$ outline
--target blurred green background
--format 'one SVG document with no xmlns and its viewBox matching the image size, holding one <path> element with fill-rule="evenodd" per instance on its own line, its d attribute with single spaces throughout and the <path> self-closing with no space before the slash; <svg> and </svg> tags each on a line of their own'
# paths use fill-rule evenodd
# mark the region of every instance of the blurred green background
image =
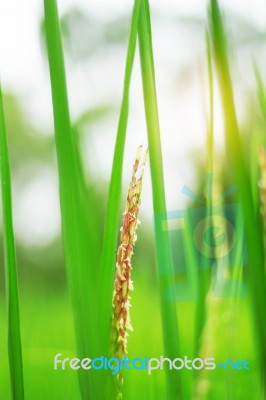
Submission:
<svg viewBox="0 0 266 400">
<path fill-rule="evenodd" d="M 22 15 L 20 6 L 13 1 L 8 6 L 0 5 L 0 23 L 5 18 L 12 27 L 12 36 L 1 29 L 0 53 L 3 64 L 2 78 L 4 89 L 4 102 L 12 171 L 14 212 L 18 265 L 22 341 L 25 377 L 25 398 L 30 400 L 63 399 L 79 399 L 78 377 L 75 371 L 53 371 L 53 358 L 56 353 L 74 357 L 76 353 L 72 312 L 68 291 L 60 229 L 60 215 L 55 147 L 53 133 L 47 57 L 41 8 L 35 4 L 32 12 L 28 4 Z M 103 1 L 93 6 L 81 1 L 62 1 L 59 5 L 67 71 L 72 118 L 85 169 L 84 181 L 91 199 L 89 211 L 95 220 L 95 236 L 100 245 L 102 239 L 106 200 L 122 89 L 124 63 L 129 27 L 131 2 L 116 1 L 112 6 Z M 200 195 L 205 195 L 204 174 L 207 154 L 206 145 L 206 131 L 208 115 L 208 88 L 205 34 L 207 15 L 207 2 L 166 2 L 158 0 L 151 3 L 159 105 L 168 210 L 184 209 L 189 200 L 180 193 L 184 183 Z M 185 371 L 182 375 L 185 392 L 184 399 L 263 399 L 257 343 L 249 293 L 243 297 L 213 297 L 212 286 L 205 301 L 206 315 L 199 339 L 199 355 L 221 359 L 247 359 L 250 363 L 250 371 Z M 221 0 L 229 41 L 229 52 L 239 123 L 252 177 L 259 180 L 259 173 L 256 166 L 256 150 L 265 144 L 265 125 L 258 101 L 256 80 L 253 68 L 254 61 L 265 73 L 266 25 L 266 8 L 260 0 L 257 7 L 249 2 L 234 1 L 234 6 Z M 131 317 L 134 330 L 130 335 L 128 342 L 130 357 L 159 357 L 164 354 L 160 314 L 158 276 L 156 265 L 150 178 L 148 168 L 145 174 L 141 220 L 133 263 L 133 282 Z M 146 143 L 145 124 L 139 66 L 137 61 L 133 78 L 131 111 L 125 157 L 124 188 L 124 200 L 136 148 L 141 143 Z M 156 371 L 149 377 L 143 372 L 136 371 L 125 374 L 125 399 L 166 399 L 165 378 L 163 371 Z M 0 400 L 10 399 L 6 337 L 6 322 L 3 253 L 2 246 L 0 252 Z M 215 83 L 215 168 L 222 192 L 232 183 L 223 142 L 223 122 L 218 88 Z M 181 356 L 193 357 L 197 319 L 195 302 L 177 302 Z M 22 22 L 15 26 L 20 14 Z M 184 281 L 185 276 L 178 276 L 178 280 Z M 27 41 L 33 33 L 35 40 Z"/>
</svg>

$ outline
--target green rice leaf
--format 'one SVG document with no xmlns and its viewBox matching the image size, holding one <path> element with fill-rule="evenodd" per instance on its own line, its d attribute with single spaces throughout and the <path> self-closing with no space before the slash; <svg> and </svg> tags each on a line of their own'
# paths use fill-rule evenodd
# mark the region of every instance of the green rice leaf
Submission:
<svg viewBox="0 0 266 400">
<path fill-rule="evenodd" d="M 166 213 L 166 206 L 164 185 L 163 166 L 157 100 L 153 51 L 150 15 L 149 4 L 147 0 L 143 0 L 141 11 L 139 29 L 139 41 L 143 88 L 148 136 L 153 198 L 153 204 L 154 214 Z M 171 268 L 170 244 L 166 237 L 165 243 L 160 243 L 162 238 L 159 233 L 160 227 L 155 226 L 157 256 L 158 262 L 163 263 L 170 268 L 163 274 L 159 274 L 162 320 L 164 341 L 165 355 L 170 358 L 175 358 L 179 351 L 179 336 L 176 312 L 175 301 L 165 301 L 165 289 L 173 287 L 173 271 Z M 168 383 L 168 394 L 170 399 L 182 397 L 181 379 L 180 374 L 176 375 L 169 370 L 167 373 Z M 155 225 L 157 219 L 155 218 Z"/>
<path fill-rule="evenodd" d="M 244 157 L 240 133 L 238 125 L 234 100 L 232 80 L 230 72 L 225 31 L 221 14 L 217 0 L 211 0 L 209 11 L 209 22 L 213 48 L 216 62 L 216 66 L 219 83 L 224 115 L 225 137 L 228 162 L 232 175 L 239 187 L 240 195 L 240 200 L 243 211 L 247 242 L 247 246 L 249 261 L 249 279 L 253 302 L 253 313 L 257 336 L 257 342 L 262 365 L 264 371 L 266 356 L 266 322 L 265 318 L 266 300 L 265 263 L 263 240 L 261 221 L 258 208 L 254 206 L 249 173 Z"/>
<path fill-rule="evenodd" d="M 122 173 L 123 169 L 124 151 L 125 144 L 129 110 L 129 106 L 130 84 L 134 61 L 138 29 L 141 0 L 136 0 L 133 11 L 128 46 L 124 82 L 124 88 L 116 139 L 110 184 L 107 204 L 107 208 L 105 220 L 105 227 L 102 250 L 100 273 L 98 282 L 100 326 L 100 331 L 103 337 L 103 349 L 105 354 L 108 353 L 110 337 L 111 320 L 112 310 L 112 299 L 114 283 L 115 269 L 116 252 L 118 244 L 118 240 L 121 212 Z"/>
<path fill-rule="evenodd" d="M 64 250 L 67 269 L 68 281 L 73 308 L 76 332 L 77 348 L 79 358 L 96 355 L 99 345 L 96 323 L 96 302 L 95 285 L 98 260 L 94 245 L 94 228 L 91 224 L 88 212 L 93 212 L 89 207 L 89 203 L 82 176 L 79 156 L 71 125 L 68 101 L 66 78 L 59 20 L 56 0 L 44 0 L 45 24 L 50 72 L 54 116 L 55 136 L 59 175 L 60 197 Z M 84 371 L 79 370 L 80 385 L 83 398 L 93 397 L 97 391 L 97 384 L 94 374 L 89 375 Z"/>
<path fill-rule="evenodd" d="M 21 343 L 20 326 L 19 299 L 18 293 L 17 270 L 17 265 L 13 227 L 12 204 L 11 182 L 8 147 L 6 133 L 5 120 L 2 93 L 0 87 L 0 163 L 2 198 L 3 232 L 6 285 L 7 312 L 8 318 L 8 344 L 9 364 L 11 380 L 12 398 L 15 400 L 24 400 L 23 368 Z"/>
</svg>

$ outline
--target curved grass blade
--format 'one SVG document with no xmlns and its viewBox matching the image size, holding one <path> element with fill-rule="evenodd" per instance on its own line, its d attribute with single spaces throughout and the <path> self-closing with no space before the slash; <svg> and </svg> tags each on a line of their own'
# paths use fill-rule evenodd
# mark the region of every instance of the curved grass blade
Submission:
<svg viewBox="0 0 266 400">
<path fill-rule="evenodd" d="M 5 264 L 6 284 L 7 307 L 8 315 L 8 347 L 10 374 L 11 378 L 12 398 L 15 400 L 24 400 L 23 368 L 20 328 L 19 297 L 18 298 L 17 264 L 13 228 L 12 205 L 11 180 L 10 172 L 8 146 L 7 143 L 5 121 L 1 88 L 0 89 L 0 160 L 1 178 L 2 200 L 3 229 L 4 251 Z"/>
<path fill-rule="evenodd" d="M 258 90 L 258 97 L 260 105 L 261 110 L 264 120 L 266 120 L 266 92 L 265 88 L 261 74 L 257 65 L 255 63 L 254 68 L 255 73 L 256 77 Z"/>
<path fill-rule="evenodd" d="M 240 191 L 240 199 L 243 211 L 246 232 L 247 246 L 249 261 L 249 276 L 254 312 L 253 312 L 256 329 L 258 336 L 258 345 L 263 373 L 265 373 L 266 347 L 266 323 L 265 319 L 266 299 L 266 287 L 264 265 L 265 262 L 261 221 L 258 208 L 254 206 L 250 181 L 250 176 L 245 163 L 242 148 L 234 101 L 233 88 L 228 59 L 226 37 L 222 18 L 217 0 L 210 0 L 209 19 L 210 30 L 215 57 L 217 73 L 219 82 L 224 115 L 225 135 L 226 146 L 229 164 L 232 172 Z"/>
<path fill-rule="evenodd" d="M 212 55 L 211 57 L 210 38 L 208 32 L 206 34 L 206 42 L 208 73 L 209 99 L 209 118 L 207 130 L 207 160 L 206 183 L 206 200 L 207 211 L 206 215 L 208 219 L 212 219 L 213 193 L 213 159 L 214 137 L 214 99 L 213 78 Z M 206 297 L 210 288 L 211 276 L 211 270 L 212 266 L 210 263 L 209 268 L 198 272 L 199 276 L 198 299 L 196 306 L 195 340 L 195 354 L 197 355 L 200 349 L 201 337 L 206 320 L 207 315 L 206 302 Z M 209 242 L 212 238 L 212 234 L 210 229 L 207 237 Z"/>
<path fill-rule="evenodd" d="M 93 357 L 96 353 L 99 346 L 95 314 L 96 306 L 96 300 L 95 285 L 98 260 L 93 244 L 93 237 L 94 233 L 89 224 L 88 211 L 89 207 L 80 168 L 79 156 L 72 130 L 69 109 L 64 61 L 58 12 L 56 0 L 44 0 L 45 24 L 52 93 L 54 115 L 55 137 L 58 166 L 60 191 L 60 200 L 64 249 L 68 278 L 68 282 L 73 308 L 78 355 L 82 359 L 89 355 Z M 97 381 L 100 374 L 96 377 L 93 373 L 88 375 L 85 371 L 79 370 L 79 376 L 81 392 L 84 399 L 97 397 L 98 388 Z"/>
<path fill-rule="evenodd" d="M 166 206 L 164 186 L 163 168 L 158 111 L 156 90 L 151 28 L 149 5 L 148 0 L 144 0 L 141 9 L 139 28 L 139 41 L 143 88 L 148 136 L 151 172 L 154 214 L 161 213 L 166 213 Z M 164 294 L 166 289 L 173 286 L 171 262 L 169 262 L 170 254 L 170 242 L 166 239 L 164 243 L 160 243 L 162 237 L 158 234 L 160 227 L 156 226 L 157 220 L 155 217 L 155 228 L 157 255 L 158 263 L 162 262 L 169 266 L 169 270 L 159 274 L 160 293 L 165 353 L 165 357 L 174 358 L 179 352 L 179 347 L 178 328 L 175 303 L 173 298 L 171 302 L 165 301 Z M 170 373 L 173 371 L 168 371 L 167 375 L 168 381 L 168 394 L 170 399 L 182 397 L 181 376 Z"/>
<path fill-rule="evenodd" d="M 113 162 L 107 205 L 104 236 L 103 242 L 100 273 L 98 282 L 99 302 L 100 330 L 103 337 L 103 346 L 104 354 L 108 354 L 109 350 L 112 308 L 113 283 L 115 274 L 115 264 L 118 239 L 121 197 L 122 187 L 122 176 L 124 152 L 129 109 L 129 103 L 130 85 L 135 53 L 138 29 L 141 0 L 136 0 L 133 11 L 128 46 L 125 72 L 124 83 L 124 88 L 117 133 Z"/>
</svg>

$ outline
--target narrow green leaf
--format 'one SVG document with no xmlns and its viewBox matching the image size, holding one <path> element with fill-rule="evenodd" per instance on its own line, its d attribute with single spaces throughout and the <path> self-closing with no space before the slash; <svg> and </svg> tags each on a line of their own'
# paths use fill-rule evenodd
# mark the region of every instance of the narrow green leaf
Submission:
<svg viewBox="0 0 266 400">
<path fill-rule="evenodd" d="M 266 92 L 262 77 L 257 65 L 255 65 L 254 68 L 257 81 L 258 93 L 258 97 L 261 109 L 262 114 L 265 120 L 266 118 Z"/>
<path fill-rule="evenodd" d="M 93 228 L 89 224 L 87 199 L 81 172 L 77 148 L 71 127 L 63 52 L 57 5 L 55 0 L 44 0 L 45 24 L 50 73 L 54 115 L 55 136 L 59 175 L 60 199 L 64 248 L 68 277 L 68 282 L 73 306 L 78 352 L 79 358 L 96 355 L 99 346 L 96 322 L 96 299 L 95 289 L 97 266 L 97 255 L 90 239 L 94 236 Z M 84 371 L 79 370 L 80 385 L 83 398 L 94 398 L 97 391 L 97 385 L 94 374 L 89 374 Z"/>
<path fill-rule="evenodd" d="M 12 396 L 13 400 L 24 400 L 23 368 L 21 342 L 20 327 L 19 304 L 18 290 L 17 273 L 17 264 L 15 248 L 15 242 L 13 228 L 12 205 L 11 180 L 10 172 L 8 146 L 7 142 L 4 112 L 2 94 L 0 87 L 0 160 L 1 178 L 2 200 L 3 229 L 4 251 L 5 264 L 6 284 L 7 309 L 8 319 L 8 337 L 9 363 L 11 380 Z"/>
<path fill-rule="evenodd" d="M 213 73 L 212 60 L 210 42 L 210 38 L 208 33 L 206 33 L 207 60 L 208 66 L 208 72 L 209 94 L 209 121 L 207 135 L 207 174 L 213 174 L 213 162 L 214 140 L 214 94 L 213 77 Z M 210 185 L 210 193 L 208 193 L 208 199 L 211 199 L 212 195 L 212 185 Z"/>
<path fill-rule="evenodd" d="M 161 146 L 159 121 L 155 80 L 155 74 L 153 53 L 151 27 L 149 5 L 148 0 L 144 0 L 141 9 L 139 29 L 139 41 L 143 88 L 148 136 L 152 184 L 154 214 L 166 213 L 166 207 Z M 169 240 L 165 239 L 164 243 L 160 243 L 162 238 L 159 233 L 160 227 L 156 226 L 156 217 L 155 220 L 155 225 L 157 256 L 158 262 L 169 266 L 169 270 L 159 274 L 162 320 L 165 352 L 165 356 L 175 358 L 179 351 L 178 325 L 177 322 L 175 301 L 166 301 L 164 297 L 166 289 L 173 287 L 173 270 L 171 270 L 170 253 L 170 245 Z M 176 375 L 168 371 L 167 375 L 168 379 L 168 389 L 169 399 L 182 397 L 181 379 L 180 374 Z"/>
<path fill-rule="evenodd" d="M 208 33 L 206 33 L 206 44 L 207 56 L 208 76 L 209 98 L 209 119 L 207 129 L 207 160 L 206 183 L 205 185 L 206 189 L 207 219 L 212 218 L 213 213 L 212 209 L 213 203 L 212 199 L 213 195 L 213 182 L 214 178 L 213 173 L 213 159 L 214 137 L 214 100 L 213 77 L 213 72 L 211 51 L 210 44 L 210 38 Z M 201 337 L 206 321 L 207 314 L 206 303 L 206 297 L 210 288 L 211 278 L 211 269 L 215 267 L 210 259 L 209 269 L 198 271 L 198 278 L 199 282 L 198 291 L 198 300 L 196 306 L 195 340 L 195 353 L 197 356 L 200 349 Z M 210 229 L 208 235 L 209 236 L 208 240 L 211 240 L 212 233 Z"/>
<path fill-rule="evenodd" d="M 102 252 L 101 264 L 99 282 L 99 295 L 100 299 L 99 304 L 100 326 L 100 331 L 103 337 L 103 349 L 105 354 L 108 353 L 110 334 L 112 307 L 112 298 L 114 282 L 116 253 L 118 242 L 119 224 L 121 209 L 122 175 L 125 143 L 129 109 L 129 103 L 130 85 L 135 53 L 138 30 L 138 26 L 141 0 L 136 0 L 134 6 L 131 23 L 126 62 L 122 103 L 121 107 L 116 140 L 112 169 L 107 206 Z"/>
<path fill-rule="evenodd" d="M 266 350 L 266 322 L 265 318 L 266 300 L 266 293 L 265 272 L 264 267 L 265 263 L 261 220 L 259 214 L 259 209 L 254 206 L 250 181 L 250 176 L 244 158 L 234 102 L 233 88 L 228 59 L 226 37 L 219 7 L 217 0 L 210 0 L 209 21 L 213 47 L 216 61 L 216 65 L 219 82 L 224 115 L 225 136 L 228 161 L 232 175 L 239 187 L 240 193 L 240 199 L 243 211 L 247 241 L 247 246 L 249 261 L 249 277 L 252 294 L 253 306 L 253 313 L 258 340 L 259 351 L 263 370 L 265 370 Z"/>
</svg>

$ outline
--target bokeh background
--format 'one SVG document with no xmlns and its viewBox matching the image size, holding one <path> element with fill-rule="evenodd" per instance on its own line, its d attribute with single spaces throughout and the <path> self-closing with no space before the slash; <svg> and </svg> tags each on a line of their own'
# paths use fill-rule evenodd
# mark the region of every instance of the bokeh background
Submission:
<svg viewBox="0 0 266 400">
<path fill-rule="evenodd" d="M 13 182 L 14 219 L 18 260 L 21 309 L 21 323 L 27 399 L 79 399 L 77 375 L 71 372 L 55 374 L 51 366 L 54 354 L 61 352 L 75 355 L 74 331 L 70 301 L 68 295 L 60 229 L 60 214 L 56 157 L 54 145 L 52 106 L 46 48 L 44 37 L 42 2 L 9 0 L 0 4 L 0 71 L 3 88 Z M 78 127 L 87 182 L 94 190 L 94 209 L 98 219 L 97 234 L 101 236 L 123 84 L 123 77 L 129 25 L 132 2 L 119 0 L 90 2 L 83 0 L 59 0 L 72 122 Z M 182 209 L 188 200 L 181 192 L 184 183 L 197 192 L 206 158 L 206 132 L 208 113 L 208 89 L 205 34 L 207 21 L 207 0 L 152 0 L 151 4 L 159 112 L 161 126 L 167 205 L 168 210 Z M 231 68 L 234 84 L 237 111 L 241 127 L 246 135 L 264 128 L 258 104 L 256 79 L 253 70 L 254 60 L 263 74 L 266 67 L 266 4 L 261 0 L 221 0 L 220 4 L 223 10 L 229 39 Z M 134 260 L 134 272 L 135 290 L 132 296 L 132 324 L 136 327 L 129 340 L 133 355 L 140 356 L 145 354 L 157 357 L 163 354 L 157 287 L 157 277 L 153 233 L 153 217 L 150 178 L 147 168 L 144 184 L 139 240 Z M 137 55 L 134 70 L 131 92 L 130 115 L 125 157 L 124 180 L 124 199 L 137 146 L 147 142 L 139 60 Z M 3 249 L 1 244 L 0 295 L 0 400 L 9 399 L 4 291 Z M 215 143 L 217 154 L 224 152 L 222 114 L 218 91 L 215 84 Z M 252 324 L 249 318 L 244 318 L 235 334 L 240 337 L 244 329 L 245 337 L 240 349 L 241 357 L 253 355 Z M 246 399 L 245 376 L 240 374 L 237 396 L 232 389 L 221 398 Z M 252 399 L 260 398 L 259 381 L 255 366 L 249 377 L 253 392 Z M 198 398 L 219 398 L 206 396 L 212 384 L 203 376 L 197 391 Z M 149 378 L 149 385 L 156 393 L 164 379 L 160 374 L 160 379 Z M 190 338 L 184 334 L 183 340 L 184 352 L 189 349 Z M 183 303 L 181 313 L 190 314 L 188 303 Z M 192 319 L 188 318 L 186 328 L 188 332 L 192 329 Z M 212 341 L 220 333 L 217 326 L 212 333 Z M 231 316 L 223 314 L 225 320 Z M 139 376 L 136 380 L 147 379 Z"/>
</svg>

